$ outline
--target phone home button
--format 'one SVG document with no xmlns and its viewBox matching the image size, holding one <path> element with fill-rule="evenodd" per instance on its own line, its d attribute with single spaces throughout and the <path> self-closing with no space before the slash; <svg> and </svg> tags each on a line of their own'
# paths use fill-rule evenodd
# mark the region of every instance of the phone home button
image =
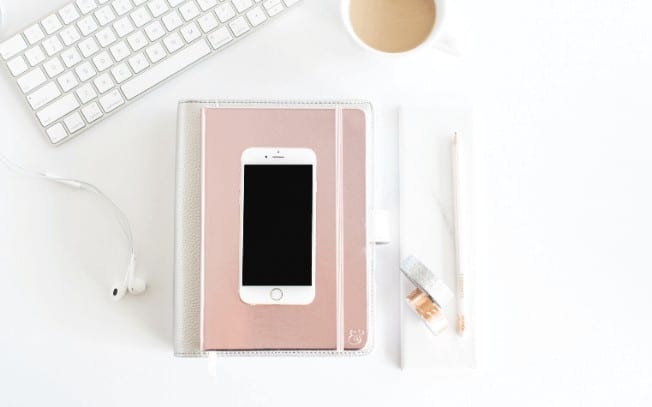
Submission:
<svg viewBox="0 0 652 407">
<path fill-rule="evenodd" d="M 278 288 L 275 288 L 270 291 L 270 296 L 272 300 L 277 301 L 281 300 L 283 296 L 283 292 L 282 290 Z"/>
</svg>

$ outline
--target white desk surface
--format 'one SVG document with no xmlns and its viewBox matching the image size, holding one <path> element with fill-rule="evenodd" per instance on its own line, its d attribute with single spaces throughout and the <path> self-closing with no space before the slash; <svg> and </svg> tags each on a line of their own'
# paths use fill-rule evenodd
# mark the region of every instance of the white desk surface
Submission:
<svg viewBox="0 0 652 407">
<path fill-rule="evenodd" d="M 109 298 L 110 283 L 122 275 L 124 244 L 108 210 L 93 196 L 15 175 L 0 166 L 0 271 L 3 285 L 0 300 L 0 405 L 182 405 L 186 406 L 401 405 L 423 402 L 427 405 L 650 405 L 652 401 L 652 356 L 650 231 L 652 224 L 650 95 L 652 91 L 650 2 L 564 1 L 457 1 L 456 17 L 472 28 L 454 35 L 475 39 L 461 48 L 471 69 L 465 72 L 457 61 L 436 52 L 398 59 L 369 56 L 350 41 L 339 20 L 339 0 L 311 0 L 253 37 L 200 65 L 73 142 L 56 149 L 48 147 L 7 79 L 0 80 L 1 151 L 23 165 L 92 181 L 112 196 L 132 220 L 142 270 L 151 285 L 146 296 L 113 303 Z M 172 358 L 172 285 L 174 137 L 176 100 L 184 98 L 309 98 L 354 97 L 374 101 L 377 114 L 377 157 L 384 180 L 378 199 L 397 214 L 397 105 L 414 100 L 422 103 L 456 97 L 465 88 L 473 95 L 475 108 L 476 212 L 478 282 L 479 368 L 472 372 L 401 371 L 399 367 L 397 242 L 379 250 L 376 351 L 366 358 L 254 358 L 220 359 L 218 379 L 208 377 L 204 360 Z M 36 0 L 6 0 L 10 32 L 31 22 L 49 9 Z"/>
</svg>

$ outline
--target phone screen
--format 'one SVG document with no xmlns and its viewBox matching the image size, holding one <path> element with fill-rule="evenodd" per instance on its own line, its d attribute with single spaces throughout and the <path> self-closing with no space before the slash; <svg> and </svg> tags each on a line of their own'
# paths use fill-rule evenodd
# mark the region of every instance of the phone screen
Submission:
<svg viewBox="0 0 652 407">
<path fill-rule="evenodd" d="M 242 260 L 242 285 L 247 286 L 312 286 L 313 170 L 313 165 L 298 165 L 244 165 Z"/>
</svg>

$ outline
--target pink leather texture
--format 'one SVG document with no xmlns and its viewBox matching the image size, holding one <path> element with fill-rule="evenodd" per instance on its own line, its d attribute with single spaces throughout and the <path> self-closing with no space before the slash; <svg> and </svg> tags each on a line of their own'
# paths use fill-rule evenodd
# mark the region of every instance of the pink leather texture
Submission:
<svg viewBox="0 0 652 407">
<path fill-rule="evenodd" d="M 345 349 L 363 349 L 367 340 L 367 250 L 368 244 L 366 218 L 366 120 L 364 111 L 352 108 L 344 108 L 341 115 L 342 161 L 342 253 L 337 252 L 336 204 L 337 164 L 337 121 L 335 108 L 204 108 L 202 112 L 202 129 L 204 136 L 203 194 L 204 198 L 202 253 L 203 257 L 203 315 L 202 350 L 335 350 L 340 332 Z M 240 172 L 242 151 L 250 147 L 296 147 L 311 148 L 317 155 L 316 263 L 315 298 L 310 305 L 250 305 L 241 301 L 239 295 Z M 342 300 L 343 329 L 338 331 L 337 278 L 338 256 L 342 256 Z"/>
</svg>

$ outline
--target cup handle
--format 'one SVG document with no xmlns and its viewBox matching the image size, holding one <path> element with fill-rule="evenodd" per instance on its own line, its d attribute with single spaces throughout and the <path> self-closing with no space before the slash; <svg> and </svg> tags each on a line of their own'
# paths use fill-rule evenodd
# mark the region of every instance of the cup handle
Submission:
<svg viewBox="0 0 652 407">
<path fill-rule="evenodd" d="M 456 42 L 453 36 L 451 36 L 448 32 L 444 31 L 434 40 L 431 46 L 432 49 L 439 51 L 454 57 L 462 57 Z"/>
<path fill-rule="evenodd" d="M 431 44 L 431 49 L 439 51 L 454 57 L 461 57 L 461 55 L 456 38 L 449 24 L 450 24 L 449 18 L 447 17 L 448 11 L 447 5 L 448 1 L 444 0 L 436 0 L 437 13 L 438 23 L 440 24 L 439 31 Z"/>
</svg>

